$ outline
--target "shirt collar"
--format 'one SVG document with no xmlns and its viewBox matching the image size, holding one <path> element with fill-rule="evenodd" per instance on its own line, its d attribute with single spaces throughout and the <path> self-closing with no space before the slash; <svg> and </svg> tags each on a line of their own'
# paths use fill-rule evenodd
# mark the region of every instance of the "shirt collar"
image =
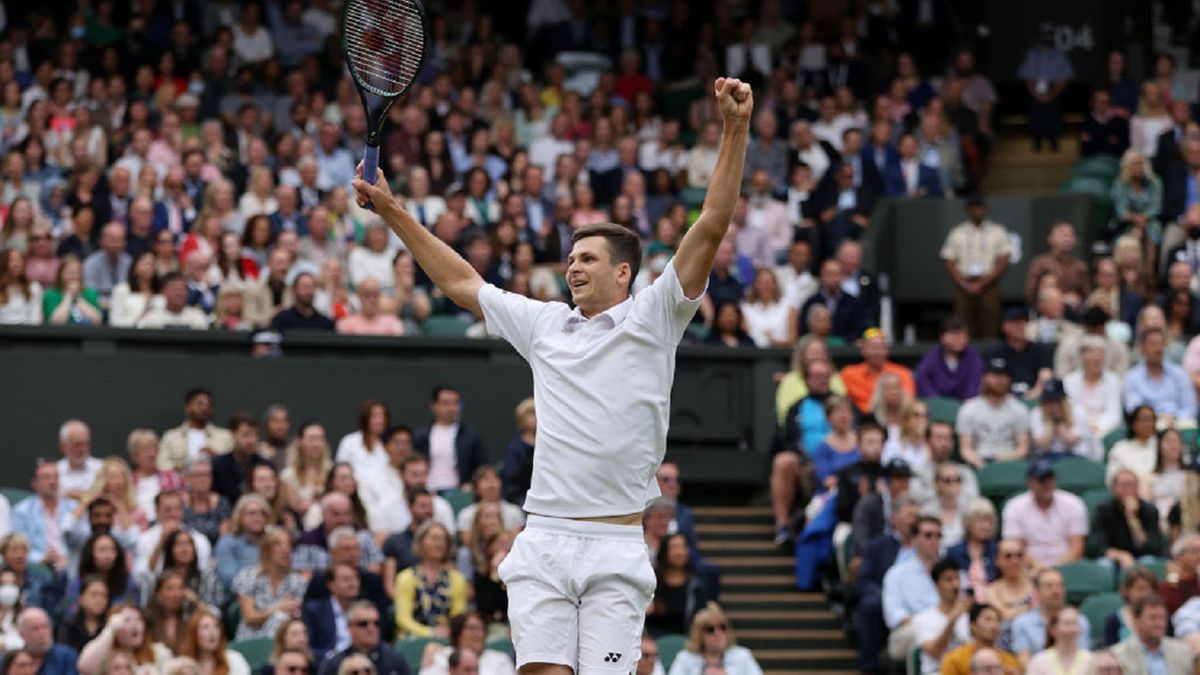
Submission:
<svg viewBox="0 0 1200 675">
<path fill-rule="evenodd" d="M 583 316 L 581 311 L 577 306 L 573 309 L 567 319 L 563 329 L 567 333 L 572 333 L 591 321 L 599 322 L 606 329 L 613 329 L 626 318 L 632 306 L 632 299 L 630 295 L 624 301 L 589 319 Z"/>
</svg>

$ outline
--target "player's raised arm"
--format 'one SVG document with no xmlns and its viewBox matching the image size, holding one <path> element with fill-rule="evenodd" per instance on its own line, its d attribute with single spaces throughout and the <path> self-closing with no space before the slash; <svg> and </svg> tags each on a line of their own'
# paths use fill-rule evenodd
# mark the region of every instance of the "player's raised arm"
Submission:
<svg viewBox="0 0 1200 675">
<path fill-rule="evenodd" d="M 753 102 L 751 86 L 733 78 L 718 78 L 715 82 L 716 98 L 724 118 L 724 126 L 716 165 L 711 177 L 700 216 L 685 235 L 673 260 L 676 273 L 687 296 L 692 299 L 702 292 L 710 275 L 716 251 L 730 224 L 741 189 Z"/>
<path fill-rule="evenodd" d="M 389 227 L 398 235 L 418 263 L 438 288 L 458 306 L 470 311 L 478 317 L 483 317 L 478 300 L 479 289 L 486 283 L 468 262 L 409 215 L 391 193 L 381 169 L 378 173 L 375 185 L 371 185 L 362 180 L 360 164 L 358 177 L 352 183 L 357 193 L 358 204 L 363 205 L 369 199 L 375 210 Z"/>
</svg>

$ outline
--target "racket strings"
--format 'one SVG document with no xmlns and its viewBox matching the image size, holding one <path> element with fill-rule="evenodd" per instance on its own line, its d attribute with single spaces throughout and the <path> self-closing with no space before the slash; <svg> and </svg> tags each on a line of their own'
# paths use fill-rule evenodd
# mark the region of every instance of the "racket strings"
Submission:
<svg viewBox="0 0 1200 675">
<path fill-rule="evenodd" d="M 421 13 L 412 0 L 391 0 L 380 2 L 352 2 L 345 13 L 346 51 L 350 67 L 366 88 L 382 96 L 394 96 L 403 90 L 414 80 L 421 65 L 424 40 L 424 27 Z"/>
</svg>

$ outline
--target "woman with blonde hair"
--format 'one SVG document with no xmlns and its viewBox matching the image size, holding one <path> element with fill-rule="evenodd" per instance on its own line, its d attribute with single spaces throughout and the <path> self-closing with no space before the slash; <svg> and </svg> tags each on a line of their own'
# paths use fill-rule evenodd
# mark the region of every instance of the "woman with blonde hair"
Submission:
<svg viewBox="0 0 1200 675">
<path fill-rule="evenodd" d="M 287 486 L 290 506 L 296 513 L 304 513 L 316 503 L 324 493 L 326 480 L 333 465 L 330 448 L 324 427 L 317 422 L 306 422 L 301 426 L 294 446 L 290 451 L 288 465 L 280 474 L 280 480 Z"/>
<path fill-rule="evenodd" d="M 241 570 L 234 579 L 233 586 L 242 614 L 242 620 L 237 630 L 236 640 L 273 636 L 280 625 L 290 619 L 299 617 L 307 584 L 305 578 L 292 570 L 291 562 L 292 546 L 289 535 L 280 528 L 270 528 L 261 539 L 258 565 Z"/>
<path fill-rule="evenodd" d="M 449 637 L 449 619 L 467 611 L 468 587 L 462 574 L 454 568 L 452 561 L 453 540 L 446 528 L 433 519 L 422 524 L 415 534 L 413 548 L 418 562 L 397 575 L 394 585 L 397 632 L 401 636 L 426 636 Z"/>
<path fill-rule="evenodd" d="M 140 532 L 148 526 L 148 518 L 139 505 L 131 471 L 127 462 L 119 457 L 109 457 L 104 459 L 92 484 L 71 515 L 77 519 L 85 517 L 88 505 L 95 499 L 102 496 L 108 499 L 116 510 L 113 528 L 125 532 Z"/>
<path fill-rule="evenodd" d="M 1114 180 L 1111 190 L 1114 212 L 1113 226 L 1117 235 L 1132 233 L 1140 242 L 1148 239 L 1156 244 L 1162 243 L 1162 226 L 1159 218 L 1162 208 L 1163 186 L 1146 157 L 1135 149 L 1130 148 L 1121 158 L 1119 176 Z"/>
<path fill-rule="evenodd" d="M 927 439 L 927 432 L 929 424 L 928 404 L 919 399 L 911 398 L 904 404 L 900 414 L 899 433 L 893 435 L 889 431 L 889 436 L 884 448 L 881 462 L 885 465 L 895 458 L 906 460 L 914 469 L 930 463 L 930 454 Z"/>
<path fill-rule="evenodd" d="M 1083 629 L 1078 610 L 1069 606 L 1064 606 L 1047 626 L 1046 648 L 1031 657 L 1026 671 L 1026 675 L 1084 675 L 1092 672 L 1092 655 L 1090 651 L 1078 647 L 1080 634 Z"/>
<path fill-rule="evenodd" d="M 204 193 L 204 203 L 197 221 L 203 221 L 208 215 L 213 215 L 220 221 L 223 231 L 239 233 L 243 231 L 246 218 L 237 208 L 234 199 L 234 185 L 226 179 L 218 179 L 207 186 Z"/>
<path fill-rule="evenodd" d="M 962 511 L 962 541 L 948 550 L 945 554 L 947 558 L 955 561 L 966 574 L 966 586 L 973 589 L 979 602 L 987 602 L 986 589 L 997 573 L 996 566 L 996 557 L 997 545 L 995 539 L 997 516 L 994 505 L 986 498 L 978 497 L 971 500 Z"/>
<path fill-rule="evenodd" d="M 1156 290 L 1153 272 L 1154 253 L 1151 246 L 1146 246 L 1132 233 L 1120 237 L 1113 244 L 1113 261 L 1116 265 L 1118 274 L 1120 287 L 1136 293 L 1143 301 L 1152 298 Z"/>
<path fill-rule="evenodd" d="M 777 277 L 772 269 L 760 266 L 755 272 L 754 278 L 745 300 L 740 303 L 747 332 L 759 348 L 786 348 L 795 342 L 797 323 L 797 311 L 788 304 L 783 301 L 783 295 Z"/>
<path fill-rule="evenodd" d="M 797 341 L 792 351 L 791 370 L 779 378 L 776 391 L 776 409 L 778 423 L 782 425 L 788 410 L 798 401 L 808 396 L 807 375 L 807 365 L 815 360 L 822 360 L 833 364 L 828 347 L 825 343 L 810 336 L 804 336 Z M 830 379 L 830 392 L 844 397 L 847 392 L 845 385 L 835 368 Z"/>
<path fill-rule="evenodd" d="M 227 641 L 221 621 L 215 612 L 205 606 L 194 613 L 190 621 L 178 655 L 194 659 L 206 675 L 251 675 L 250 666 L 241 654 L 227 648 Z"/>
<path fill-rule="evenodd" d="M 1159 83 L 1153 80 L 1148 80 L 1143 83 L 1137 113 L 1130 118 L 1130 147 L 1141 152 L 1146 157 L 1153 158 L 1156 154 L 1158 137 L 1172 126 L 1173 122 L 1169 116 L 1166 103 L 1167 99 Z"/>
<path fill-rule="evenodd" d="M 892 372 L 885 372 L 878 378 L 869 403 L 869 409 L 878 423 L 886 429 L 889 438 L 901 436 L 903 412 L 913 398 L 904 388 L 899 376 Z"/>
<path fill-rule="evenodd" d="M 278 211 L 278 204 L 273 194 L 274 182 L 270 169 L 264 166 L 258 166 L 251 169 L 248 179 L 246 192 L 239 199 L 238 208 L 242 215 L 247 218 L 261 214 L 270 215 Z"/>
<path fill-rule="evenodd" d="M 244 569 L 256 567 L 259 563 L 260 550 L 270 512 L 270 506 L 262 496 L 255 494 L 246 494 L 239 499 L 232 512 L 229 532 L 218 539 L 215 552 L 217 577 L 225 591 L 230 590 L 239 572 Z"/>
<path fill-rule="evenodd" d="M 714 602 L 710 602 L 705 608 L 696 613 L 684 649 L 678 653 L 669 671 L 669 675 L 705 675 L 712 667 L 728 675 L 761 675 L 761 668 L 749 650 L 736 644 L 736 638 L 725 612 Z"/>
</svg>

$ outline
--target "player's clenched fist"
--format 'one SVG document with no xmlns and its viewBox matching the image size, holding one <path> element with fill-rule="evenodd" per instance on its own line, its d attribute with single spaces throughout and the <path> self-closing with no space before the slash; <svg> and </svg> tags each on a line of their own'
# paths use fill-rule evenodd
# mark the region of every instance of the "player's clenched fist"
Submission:
<svg viewBox="0 0 1200 675">
<path fill-rule="evenodd" d="M 751 86 L 735 78 L 717 78 L 714 84 L 717 102 L 726 121 L 731 122 L 748 122 L 753 111 L 753 99 Z"/>
</svg>

